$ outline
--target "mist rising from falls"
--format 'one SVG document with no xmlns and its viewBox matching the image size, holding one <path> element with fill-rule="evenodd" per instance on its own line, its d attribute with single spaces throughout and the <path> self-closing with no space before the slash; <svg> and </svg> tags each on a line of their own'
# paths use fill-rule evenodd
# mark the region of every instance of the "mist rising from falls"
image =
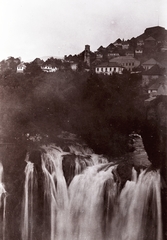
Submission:
<svg viewBox="0 0 167 240">
<path fill-rule="evenodd" d="M 32 163 L 27 158 L 27 166 L 25 172 L 25 188 L 23 206 L 23 217 L 22 240 L 33 240 L 37 239 L 46 240 L 138 240 L 162 240 L 161 206 L 160 187 L 160 175 L 158 171 L 149 171 L 151 172 L 142 171 L 138 176 L 137 172 L 133 169 L 131 181 L 127 181 L 122 190 L 120 187 L 120 182 L 117 177 L 117 166 L 114 166 L 101 156 L 95 155 L 91 151 L 84 149 L 84 150 L 73 147 L 70 148 L 70 154 L 74 154 L 72 158 L 68 161 L 69 154 L 54 146 L 43 147 L 44 152 L 41 153 L 41 159 Z M 72 177 L 68 175 L 68 170 L 72 175 Z M 64 165 L 65 159 L 68 166 Z M 72 166 L 73 169 L 68 168 Z"/>
</svg>

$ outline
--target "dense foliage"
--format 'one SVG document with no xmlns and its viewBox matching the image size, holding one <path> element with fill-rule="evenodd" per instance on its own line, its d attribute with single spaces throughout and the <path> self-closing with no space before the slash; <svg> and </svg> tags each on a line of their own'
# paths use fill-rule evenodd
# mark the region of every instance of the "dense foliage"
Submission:
<svg viewBox="0 0 167 240">
<path fill-rule="evenodd" d="M 58 71 L 55 73 L 40 73 L 36 75 L 32 74 L 15 74 L 1 75 L 0 80 L 1 114 L 1 135 L 12 138 L 15 137 L 20 138 L 27 133 L 35 134 L 38 133 L 44 136 L 48 135 L 50 140 L 53 141 L 61 130 L 64 130 L 76 133 L 84 139 L 98 153 L 114 154 L 123 153 L 127 148 L 127 137 L 129 133 L 135 130 L 140 130 L 143 116 L 143 97 L 141 89 L 141 76 L 125 73 L 121 75 L 105 76 L 101 75 L 91 74 L 87 72 L 74 72 L 70 71 Z"/>
</svg>

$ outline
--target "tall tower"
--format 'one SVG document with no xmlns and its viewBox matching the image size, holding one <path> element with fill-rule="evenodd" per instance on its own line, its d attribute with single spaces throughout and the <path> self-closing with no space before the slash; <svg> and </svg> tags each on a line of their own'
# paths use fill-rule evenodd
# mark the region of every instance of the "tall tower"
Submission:
<svg viewBox="0 0 167 240">
<path fill-rule="evenodd" d="M 84 58 L 84 63 L 86 63 L 89 68 L 90 66 L 90 45 L 85 45 Z"/>
</svg>

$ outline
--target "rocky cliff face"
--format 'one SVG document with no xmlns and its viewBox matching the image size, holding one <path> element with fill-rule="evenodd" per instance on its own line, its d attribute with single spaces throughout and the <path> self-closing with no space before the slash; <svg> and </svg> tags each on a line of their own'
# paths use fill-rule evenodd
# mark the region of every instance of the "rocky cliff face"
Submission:
<svg viewBox="0 0 167 240">
<path fill-rule="evenodd" d="M 165 174 L 164 170 L 167 169 L 167 96 L 158 96 L 158 97 L 149 103 L 146 107 L 146 118 L 143 129 L 142 134 L 143 142 L 148 155 L 149 159 L 152 163 L 153 167 L 160 168 L 165 179 L 166 181 L 167 179 L 167 174 Z"/>
<path fill-rule="evenodd" d="M 145 149 L 148 155 L 149 160 L 152 162 L 152 166 L 156 168 L 160 168 L 162 179 L 162 187 L 161 191 L 162 203 L 162 214 L 163 222 L 164 240 L 166 240 L 167 238 L 167 96 L 158 96 L 155 100 L 151 101 L 146 108 L 146 118 L 145 123 L 143 129 L 142 136 Z"/>
</svg>

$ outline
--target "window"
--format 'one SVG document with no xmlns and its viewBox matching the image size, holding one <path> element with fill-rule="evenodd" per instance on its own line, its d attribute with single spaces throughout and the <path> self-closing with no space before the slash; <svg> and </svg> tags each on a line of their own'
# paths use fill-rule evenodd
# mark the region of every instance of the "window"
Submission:
<svg viewBox="0 0 167 240">
<path fill-rule="evenodd" d="M 104 70 L 107 71 L 107 68 Z"/>
<path fill-rule="evenodd" d="M 99 71 L 99 68 L 97 68 L 97 71 Z"/>
<path fill-rule="evenodd" d="M 114 66 L 114 71 L 116 71 L 116 68 Z"/>
</svg>

